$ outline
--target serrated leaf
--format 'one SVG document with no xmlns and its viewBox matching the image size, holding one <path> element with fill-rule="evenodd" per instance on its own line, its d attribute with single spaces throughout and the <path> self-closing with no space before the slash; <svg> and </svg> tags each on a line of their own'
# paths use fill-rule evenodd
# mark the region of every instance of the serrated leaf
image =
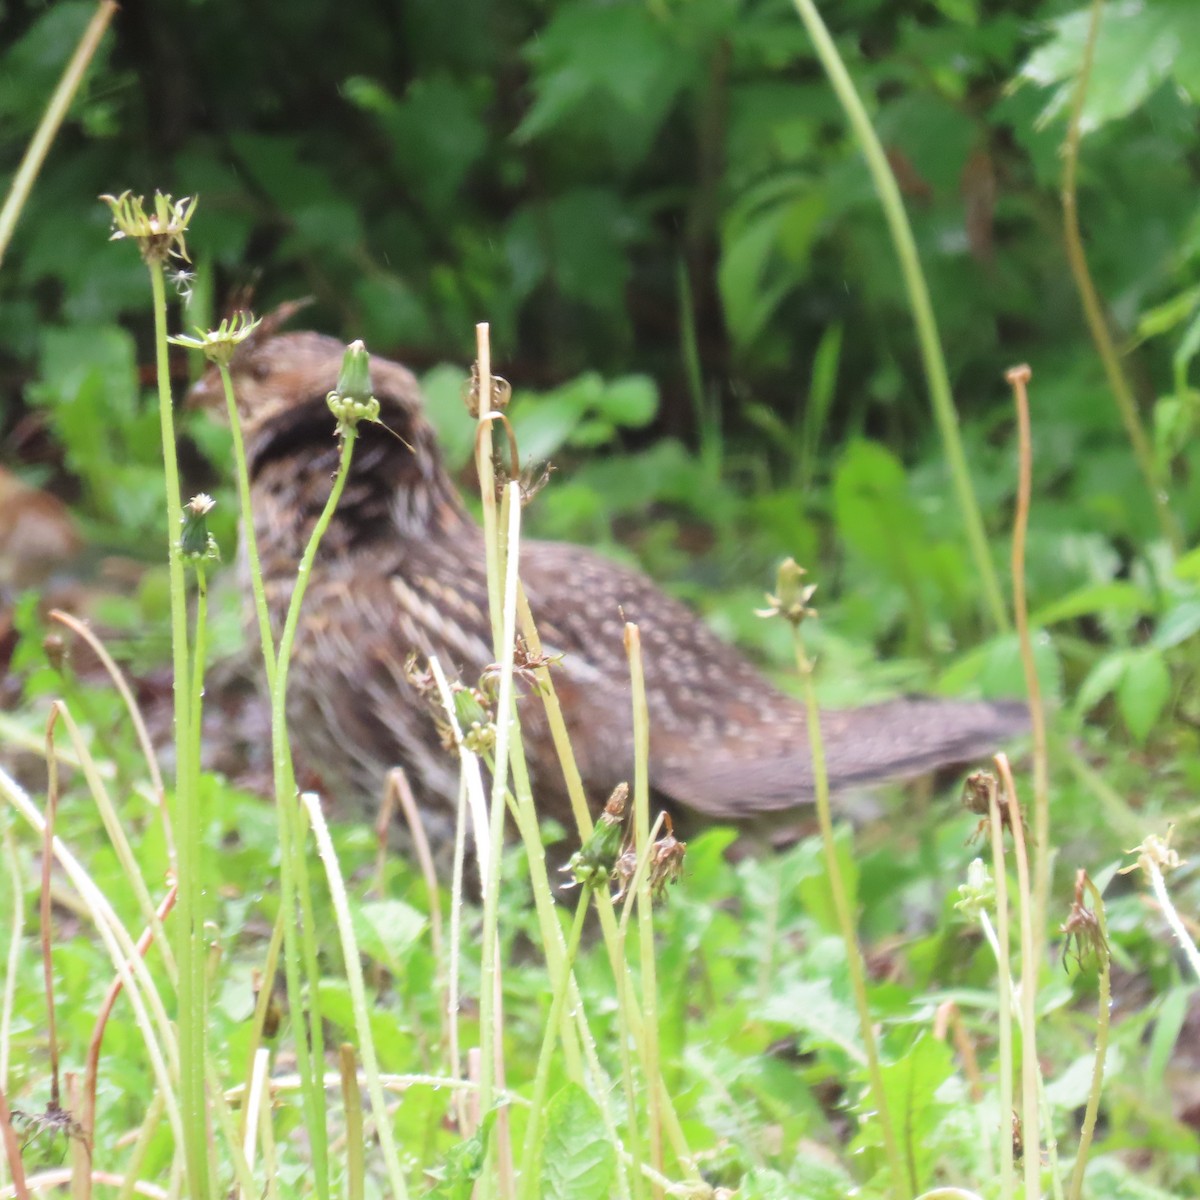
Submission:
<svg viewBox="0 0 1200 1200">
<path fill-rule="evenodd" d="M 1139 107 L 1166 80 L 1171 77 L 1195 99 L 1200 95 L 1200 54 L 1195 47 L 1200 38 L 1200 7 L 1191 0 L 1160 0 L 1145 4 L 1136 1 L 1106 5 L 1098 31 L 1084 112 L 1084 126 L 1087 131 L 1119 118 Z M 1054 22 L 1054 36 L 1032 54 L 1021 70 L 1022 77 L 1044 86 L 1059 84 L 1042 117 L 1047 120 L 1065 111 L 1074 89 L 1074 82 L 1081 63 L 1091 17 L 1090 8 L 1083 8 Z"/>
<path fill-rule="evenodd" d="M 608 1200 L 615 1175 L 616 1159 L 613 1147 L 608 1139 L 598 1106 L 578 1084 L 568 1083 L 549 1101 L 542 1164 L 542 1184 L 539 1194 L 545 1200 Z"/>
<path fill-rule="evenodd" d="M 1170 673 L 1161 652 L 1156 649 L 1147 649 L 1130 655 L 1116 691 L 1118 707 L 1132 737 L 1139 743 L 1144 742 L 1163 711 L 1171 692 Z"/>
<path fill-rule="evenodd" d="M 427 921 L 418 911 L 400 900 L 386 899 L 369 901 L 352 906 L 351 912 L 353 928 L 361 951 L 379 962 L 395 976 L 402 972 L 404 959 L 425 930 Z"/>
<path fill-rule="evenodd" d="M 770 994 L 756 1010 L 756 1015 L 762 1019 L 780 1024 L 801 1035 L 804 1046 L 825 1045 L 839 1047 L 857 1064 L 865 1063 L 858 1018 L 852 1004 L 835 998 L 828 979 L 815 979 L 792 984 Z"/>
</svg>

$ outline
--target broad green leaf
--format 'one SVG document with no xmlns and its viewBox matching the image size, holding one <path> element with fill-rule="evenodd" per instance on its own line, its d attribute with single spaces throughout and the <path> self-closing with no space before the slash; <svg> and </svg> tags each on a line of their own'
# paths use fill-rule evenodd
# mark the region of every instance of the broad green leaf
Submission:
<svg viewBox="0 0 1200 1200">
<path fill-rule="evenodd" d="M 1196 101 L 1200 101 L 1200 7 L 1191 0 L 1128 0 L 1103 6 L 1084 111 L 1085 129 L 1092 129 L 1124 116 L 1143 104 L 1154 90 L 1170 77 Z M 1021 70 L 1021 76 L 1042 86 L 1059 85 L 1042 117 L 1046 120 L 1063 112 L 1068 105 L 1082 58 L 1092 11 L 1089 6 L 1054 22 L 1054 36 L 1031 55 Z"/>
<path fill-rule="evenodd" d="M 650 377 L 643 375 L 630 375 L 616 378 L 605 386 L 598 397 L 597 410 L 615 425 L 623 427 L 640 428 L 649 423 L 657 413 L 659 400 L 657 387 Z"/>
<path fill-rule="evenodd" d="M 1152 644 L 1160 650 L 1164 650 L 1180 644 L 1191 637 L 1200 630 L 1200 599 L 1188 599 L 1174 605 L 1167 611 L 1158 624 L 1153 635 Z"/>
<path fill-rule="evenodd" d="M 1101 659 L 1092 669 L 1076 693 L 1076 706 L 1080 712 L 1087 712 L 1112 693 L 1119 685 L 1127 668 L 1130 656 L 1127 651 L 1114 651 Z"/>
<path fill-rule="evenodd" d="M 575 1083 L 568 1083 L 549 1101 L 542 1161 L 542 1184 L 539 1194 L 544 1200 L 608 1200 L 616 1171 L 615 1151 L 607 1136 L 599 1109 L 589 1095 Z"/>
<path fill-rule="evenodd" d="M 852 1002 L 834 997 L 829 979 L 813 979 L 776 989 L 759 1005 L 755 1013 L 760 1019 L 777 1023 L 798 1034 L 805 1047 L 834 1046 L 846 1053 L 852 1061 L 860 1065 L 865 1063 L 858 1018 Z"/>
<path fill-rule="evenodd" d="M 366 901 L 352 906 L 351 913 L 354 930 L 361 951 L 385 966 L 394 976 L 403 970 L 404 959 L 425 930 L 428 921 L 416 910 L 398 899 Z"/>
<path fill-rule="evenodd" d="M 1118 706 L 1125 723 L 1134 739 L 1140 743 L 1145 741 L 1164 709 L 1171 693 L 1171 677 L 1164 658 L 1159 650 L 1150 648 L 1130 654 L 1116 691 Z"/>
<path fill-rule="evenodd" d="M 428 1194 L 429 1200 L 469 1200 L 475 1185 L 485 1165 L 488 1142 L 497 1111 L 494 1107 L 484 1118 L 479 1128 L 472 1136 L 461 1141 L 448 1152 L 444 1164 L 427 1172 L 437 1181 L 437 1185 Z"/>
<path fill-rule="evenodd" d="M 1043 627 L 1085 616 L 1117 610 L 1124 615 L 1134 614 L 1140 615 L 1151 611 L 1152 600 L 1143 588 L 1126 580 L 1085 585 L 1031 614 L 1030 624 Z"/>
<path fill-rule="evenodd" d="M 929 1183 L 934 1164 L 931 1158 L 935 1151 L 932 1142 L 947 1110 L 946 1101 L 938 1099 L 938 1090 L 954 1071 L 953 1056 L 947 1043 L 927 1034 L 922 1034 L 902 1058 L 883 1067 L 884 1090 L 891 1118 L 902 1139 L 902 1155 L 916 1173 L 918 1190 Z"/>
</svg>

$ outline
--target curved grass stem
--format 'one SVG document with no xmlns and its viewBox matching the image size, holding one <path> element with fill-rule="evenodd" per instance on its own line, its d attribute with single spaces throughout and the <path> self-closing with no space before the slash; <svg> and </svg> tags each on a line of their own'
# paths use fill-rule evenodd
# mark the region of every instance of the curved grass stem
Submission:
<svg viewBox="0 0 1200 1200">
<path fill-rule="evenodd" d="M 814 0 L 792 0 L 812 40 L 816 52 L 859 143 L 883 211 L 899 262 L 913 317 L 932 406 L 976 570 L 982 584 L 986 608 L 997 631 L 1008 631 L 1009 619 L 962 443 L 948 375 L 932 304 L 900 192 L 882 146 L 845 65 L 819 13 Z"/>
<path fill-rule="evenodd" d="M 889 1168 L 891 1194 L 898 1200 L 916 1193 L 916 1182 L 909 1163 L 902 1156 L 887 1102 L 880 1059 L 867 992 L 864 966 L 838 856 L 831 812 L 829 787 L 812 664 L 807 654 L 799 624 L 792 623 L 797 665 L 802 679 L 807 715 L 817 812 L 831 895 L 846 954 L 848 970 L 860 1024 L 872 1098 L 882 1134 Z"/>
<path fill-rule="evenodd" d="M 1063 171 L 1061 191 L 1065 246 L 1072 277 L 1079 295 L 1086 322 L 1140 471 L 1150 495 L 1162 536 L 1177 557 L 1183 550 L 1182 534 L 1167 501 L 1165 482 L 1155 461 L 1149 438 L 1142 423 L 1132 388 L 1121 366 L 1119 355 L 1088 265 L 1079 224 L 1077 194 L 1077 181 L 1083 110 L 1090 79 L 1103 4 L 1102 0 L 1092 0 L 1090 20 L 1079 72 L 1073 94 L 1067 132 L 1063 147 Z"/>
</svg>

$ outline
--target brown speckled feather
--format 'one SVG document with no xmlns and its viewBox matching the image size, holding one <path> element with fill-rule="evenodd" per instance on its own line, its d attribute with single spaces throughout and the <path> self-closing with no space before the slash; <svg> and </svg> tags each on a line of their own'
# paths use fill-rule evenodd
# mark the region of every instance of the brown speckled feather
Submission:
<svg viewBox="0 0 1200 1200">
<path fill-rule="evenodd" d="M 473 685 L 491 658 L 482 537 L 447 476 L 413 376 L 400 365 L 374 358 L 371 370 L 385 428 L 363 425 L 341 505 L 318 555 L 299 628 L 288 703 L 297 748 L 344 808 L 367 810 L 377 802 L 387 768 L 404 765 L 430 818 L 451 813 L 457 793 L 457 761 L 441 747 L 432 717 L 405 677 L 409 652 L 438 656 L 446 669 Z M 651 723 L 651 777 L 654 788 L 677 808 L 734 821 L 805 805 L 814 791 L 803 706 L 778 691 L 682 604 L 664 595 L 649 579 L 578 546 L 526 540 L 521 547 L 521 576 L 546 649 L 564 656 L 554 675 L 589 798 L 598 807 L 616 783 L 630 776 L 632 761 L 628 672 L 622 636 L 625 618 L 641 627 Z M 333 338 L 297 333 L 262 339 L 243 348 L 233 362 L 235 388 L 246 431 L 256 528 L 275 623 L 281 624 L 300 555 L 330 488 L 338 453 L 324 397 L 336 380 L 343 349 Z M 822 714 L 829 777 L 834 791 L 921 773 L 989 753 L 1027 723 L 1023 704 L 906 698 L 867 708 Z M 538 699 L 527 695 L 521 702 L 526 746 L 540 811 L 564 819 L 570 808 Z M 202 400 L 217 386 L 207 377 L 196 389 Z"/>
</svg>

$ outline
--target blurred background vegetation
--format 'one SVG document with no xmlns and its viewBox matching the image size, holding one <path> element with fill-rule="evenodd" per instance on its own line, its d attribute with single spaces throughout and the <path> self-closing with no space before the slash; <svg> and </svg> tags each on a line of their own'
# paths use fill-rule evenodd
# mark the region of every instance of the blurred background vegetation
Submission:
<svg viewBox="0 0 1200 1200">
<path fill-rule="evenodd" d="M 74 685 L 45 666 L 37 601 L 63 598 L 92 613 L 111 648 L 166 696 L 165 528 L 145 270 L 128 248 L 113 252 L 103 193 L 167 191 L 201 198 L 189 238 L 195 273 L 177 280 L 177 327 L 204 326 L 239 300 L 260 312 L 301 295 L 314 302 L 299 320 L 407 362 L 421 375 L 449 458 L 469 492 L 471 435 L 460 396 L 477 320 L 491 321 L 497 367 L 516 387 L 513 416 L 526 457 L 553 459 L 558 471 L 527 513 L 532 532 L 584 542 L 641 565 L 788 680 L 793 658 L 787 631 L 752 616 L 785 553 L 811 568 L 822 616 L 810 636 L 825 701 L 849 705 L 904 690 L 1022 694 L 1015 639 L 989 619 L 934 422 L 901 274 L 869 172 L 789 0 L 420 0 L 351 4 L 125 0 L 27 206 L 0 273 L 0 655 L 12 663 L 0 700 L 13 708 Z M 1006 586 L 1017 462 L 1006 368 L 1031 363 L 1035 489 L 1026 572 L 1043 688 L 1055 717 L 1053 805 L 1059 900 L 1079 863 L 1107 884 L 1122 1047 L 1107 1105 L 1107 1146 L 1160 1185 L 1096 1187 L 1101 1196 L 1197 1195 L 1197 1004 L 1159 914 L 1116 869 L 1124 849 L 1174 820 L 1185 856 L 1196 835 L 1200 781 L 1200 551 L 1191 551 L 1200 516 L 1194 360 L 1200 345 L 1200 5 L 1193 0 L 1105 3 L 1082 122 L 1078 205 L 1088 259 L 1180 538 L 1168 546 L 1083 318 L 1062 235 L 1062 147 L 1090 14 L 1075 0 L 839 0 L 821 5 L 902 190 L 934 302 L 977 495 Z M 970 833 L 917 798 L 856 833 L 862 931 L 906 963 L 877 984 L 893 1025 L 924 1022 L 946 979 L 968 986 L 992 977 L 950 913 Z M 796 858 L 728 867 L 720 834 L 692 846 L 687 884 L 667 911 L 683 932 L 664 953 L 686 995 L 696 946 L 710 948 L 714 997 L 732 994 L 731 965 L 776 984 L 762 953 L 802 871 L 804 913 L 821 906 L 816 870 Z M 0 172 L 12 172 L 93 5 L 11 1 L 0 6 Z M 810 1126 L 791 1094 L 796 1068 L 771 1056 L 772 1036 L 810 1002 L 789 1002 L 752 1028 L 753 1003 L 721 1001 L 703 1008 L 716 1033 L 677 1028 L 704 1050 L 688 1070 L 707 1081 L 715 1047 L 746 1039 L 758 1065 L 740 1083 L 787 1126 L 785 1159 Z M 227 433 L 203 414 L 183 413 L 186 489 L 217 492 L 226 562 L 235 554 Z M 238 836 L 258 857 L 227 862 L 236 878 L 265 878 L 275 846 L 265 809 L 218 791 L 223 846 Z M 1065 978 L 1046 1005 L 1070 1031 L 1047 1052 L 1090 1071 L 1091 1031 Z M 232 570 L 222 571 L 214 604 L 222 650 L 237 645 L 241 612 Z M 807 988 L 829 969 L 795 937 L 779 960 Z M 123 719 L 115 699 L 78 701 L 101 742 Z M 1081 1075 L 1065 1075 L 1053 1099 L 1064 1121 L 1082 1104 Z M 1172 883 L 1184 912 L 1200 908 L 1198 874 L 1185 865 Z M 746 903 L 731 917 L 728 884 L 736 869 Z M 196 364 L 175 362 L 180 395 Z"/>
<path fill-rule="evenodd" d="M 1013 644 L 989 625 L 936 434 L 897 261 L 862 156 L 788 0 L 415 0 L 405 4 L 260 6 L 205 0 L 174 6 L 126 2 L 40 178 L 0 277 L 0 419 L 8 468 L 67 499 L 94 550 L 138 556 L 161 544 L 155 414 L 146 402 L 148 313 L 141 264 L 111 250 L 101 192 L 166 190 L 202 198 L 192 238 L 196 276 L 179 280 L 182 325 L 203 324 L 241 297 L 259 311 L 303 294 L 315 299 L 302 320 L 408 362 L 423 376 L 452 462 L 464 465 L 470 439 L 457 398 L 476 320 L 491 321 L 498 367 L 515 385 L 523 451 L 559 467 L 529 516 L 535 532 L 587 542 L 638 562 L 767 658 L 789 654 L 750 613 L 785 552 L 812 566 L 825 605 L 818 633 L 826 697 L 844 703 L 907 687 L 1020 691 Z M 1001 568 L 1007 561 L 1015 467 L 1007 366 L 1033 364 L 1035 498 L 1028 573 L 1036 622 L 1059 635 L 1041 646 L 1050 699 L 1087 711 L 1115 700 L 1125 734 L 1140 744 L 1170 715 L 1176 745 L 1198 719 L 1187 640 L 1200 624 L 1194 563 L 1168 555 L 1079 308 L 1064 249 L 1060 196 L 1065 118 L 1089 15 L 1057 0 L 846 0 L 825 12 L 902 188 L 935 304 L 977 490 Z M 1088 255 L 1180 525 L 1190 533 L 1200 520 L 1190 365 L 1200 338 L 1197 99 L 1200 95 L 1200 7 L 1187 0 L 1148 0 L 1107 7 L 1084 113 L 1079 204 Z M 0 18 L 3 167 L 12 170 L 92 6 L 7 3 Z M 226 486 L 226 433 L 193 414 L 187 421 L 191 485 Z M 232 555 L 231 504 L 220 536 Z"/>
</svg>

